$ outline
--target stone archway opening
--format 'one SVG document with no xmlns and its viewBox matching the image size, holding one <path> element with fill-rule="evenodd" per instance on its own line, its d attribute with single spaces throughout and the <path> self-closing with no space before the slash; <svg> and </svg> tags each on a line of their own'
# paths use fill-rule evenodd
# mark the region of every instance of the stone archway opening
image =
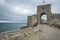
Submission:
<svg viewBox="0 0 60 40">
<path fill-rule="evenodd" d="M 47 24 L 47 14 L 46 13 L 42 13 L 40 17 L 41 23 L 42 24 Z"/>
</svg>

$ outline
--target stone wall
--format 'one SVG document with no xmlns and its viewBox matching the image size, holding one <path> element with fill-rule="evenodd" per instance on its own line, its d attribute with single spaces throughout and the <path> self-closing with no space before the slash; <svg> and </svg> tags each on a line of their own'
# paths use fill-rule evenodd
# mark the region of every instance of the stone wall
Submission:
<svg viewBox="0 0 60 40">
<path fill-rule="evenodd" d="M 41 20 L 40 17 L 41 19 L 41 14 L 45 13 L 48 17 L 47 18 L 48 23 L 47 21 L 48 24 L 49 22 L 50 17 L 49 17 L 51 14 L 51 4 L 47 4 L 49 5 L 45 5 L 37 6 L 37 14 L 30 16 L 28 16 L 28 21 L 27 25 L 30 27 L 35 25 L 40 24 Z"/>
<path fill-rule="evenodd" d="M 46 4 L 48 5 L 43 5 L 37 6 L 37 14 L 30 16 L 28 16 L 28 21 L 27 25 L 30 27 L 35 26 L 33 25 L 41 24 L 42 20 L 41 19 L 42 14 L 46 14 L 47 16 L 47 23 L 48 25 L 52 24 L 53 20 L 57 19 L 60 20 L 60 14 L 56 13 L 52 14 L 51 9 L 51 4 Z"/>
<path fill-rule="evenodd" d="M 27 25 L 29 28 L 32 24 L 31 25 L 32 22 L 32 16 L 28 16 L 28 20 Z"/>
<path fill-rule="evenodd" d="M 51 15 L 53 16 L 54 20 L 55 18 L 60 20 L 60 14 L 56 13 Z"/>
<path fill-rule="evenodd" d="M 52 14 L 51 14 L 50 18 L 50 22 L 54 20 L 55 19 L 56 19 L 60 20 L 60 14 L 56 13 Z"/>
<path fill-rule="evenodd" d="M 49 23 L 49 19 L 51 12 L 51 4 L 46 4 L 48 5 L 43 5 L 37 6 L 37 16 L 38 24 L 42 23 L 41 22 L 41 16 L 42 14 L 46 14 L 47 16 L 47 20 Z"/>
<path fill-rule="evenodd" d="M 35 14 L 31 16 L 28 16 L 28 21 L 27 26 L 30 27 L 34 26 L 37 22 L 37 15 Z"/>
<path fill-rule="evenodd" d="M 52 14 L 52 16 L 50 18 L 50 25 L 60 25 L 60 14 L 56 13 L 57 14 Z"/>
</svg>

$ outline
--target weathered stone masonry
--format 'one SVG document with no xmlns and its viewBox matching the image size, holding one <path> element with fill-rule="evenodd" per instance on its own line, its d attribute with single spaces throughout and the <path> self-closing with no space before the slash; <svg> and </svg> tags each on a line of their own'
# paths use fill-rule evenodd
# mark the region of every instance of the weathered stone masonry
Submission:
<svg viewBox="0 0 60 40">
<path fill-rule="evenodd" d="M 28 27 L 35 25 L 37 22 L 37 15 L 35 14 L 31 16 L 28 16 L 28 21 L 27 26 L 30 26 Z"/>
<path fill-rule="evenodd" d="M 60 18 L 60 14 L 53 14 L 51 11 L 51 4 L 47 4 L 45 5 L 37 6 L 37 14 L 30 16 L 28 16 L 28 21 L 27 25 L 30 27 L 35 25 L 37 22 L 37 26 L 39 23 L 40 25 L 42 21 L 41 18 L 42 15 L 45 14 L 47 15 L 47 24 L 50 24 L 51 21 L 54 21 L 52 20 L 58 18 L 56 19 L 60 20 L 59 16 Z M 35 17 L 35 15 L 36 15 L 36 16 Z"/>
<path fill-rule="evenodd" d="M 35 14 L 31 16 L 28 16 L 28 23 L 27 23 L 27 26 L 28 28 L 25 28 L 25 29 L 19 29 L 19 30 L 15 30 L 10 32 L 3 32 L 3 33 L 0 33 L 0 40 L 30 40 L 33 39 L 34 37 L 37 37 L 39 40 L 46 40 L 44 39 L 46 37 L 43 34 L 44 31 L 42 31 L 40 25 L 37 24 L 41 24 L 42 21 L 41 21 L 41 17 L 43 14 L 46 14 L 47 15 L 47 24 L 53 23 L 53 20 L 56 19 L 60 20 L 60 14 L 54 14 L 51 12 L 51 4 L 43 5 L 37 7 L 37 14 Z M 58 35 L 60 35 L 60 34 L 57 35 L 57 34 L 54 34 L 55 32 L 57 33 L 56 30 L 53 32 L 53 29 L 52 32 L 55 36 L 58 36 L 58 38 L 56 37 L 58 40 L 59 36 Z M 32 27 L 38 25 L 38 27 Z M 49 29 L 48 30 L 50 30 L 49 32 L 51 32 L 51 30 Z M 36 36 L 36 34 L 40 34 Z M 46 36 L 49 36 L 50 34 Z M 46 32 L 47 34 L 48 32 Z M 48 37 L 47 38 L 49 39 Z M 58 21 L 58 22 L 60 22 Z M 47 28 L 46 26 L 45 26 Z M 58 32 L 59 33 L 59 31 Z M 54 37 L 53 38 L 54 39 Z M 31 38 L 29 39 L 29 38 Z M 60 23 L 59 23 L 60 24 Z M 43 25 L 44 26 L 44 25 Z M 37 36 L 38 36 L 38 37 Z M 35 39 L 34 40 L 35 40 Z M 51 39 L 50 39 L 51 40 Z"/>
</svg>

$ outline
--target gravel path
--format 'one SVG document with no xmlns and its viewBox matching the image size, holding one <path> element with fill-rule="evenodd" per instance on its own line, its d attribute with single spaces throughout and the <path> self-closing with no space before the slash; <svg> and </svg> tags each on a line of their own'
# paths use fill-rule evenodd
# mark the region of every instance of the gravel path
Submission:
<svg viewBox="0 0 60 40">
<path fill-rule="evenodd" d="M 45 40 L 60 40 L 60 29 L 54 28 L 55 27 L 51 27 L 47 25 L 42 24 L 44 25 L 40 25 L 38 26 L 42 27 L 43 32 L 45 37 Z"/>
<path fill-rule="evenodd" d="M 0 34 L 0 40 L 11 40 L 9 39 L 14 40 L 60 40 L 60 29 L 59 29 L 52 27 L 49 26 L 45 24 L 40 24 L 42 25 L 38 25 L 37 27 L 32 27 L 24 29 L 17 30 L 15 31 L 7 32 Z"/>
</svg>

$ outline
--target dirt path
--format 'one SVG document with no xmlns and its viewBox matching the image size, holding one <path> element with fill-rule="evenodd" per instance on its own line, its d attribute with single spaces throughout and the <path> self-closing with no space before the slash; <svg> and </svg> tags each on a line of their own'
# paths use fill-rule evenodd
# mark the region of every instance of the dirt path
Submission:
<svg viewBox="0 0 60 40">
<path fill-rule="evenodd" d="M 34 28 L 33 29 L 31 33 L 33 34 L 31 34 L 27 37 L 23 40 L 44 40 L 44 37 L 42 29 L 41 31 L 40 28 L 36 27 Z"/>
<path fill-rule="evenodd" d="M 42 37 L 41 32 L 38 33 L 34 34 L 33 34 L 27 38 L 24 39 L 26 40 L 43 40 L 43 35 Z"/>
<path fill-rule="evenodd" d="M 38 25 L 37 28 L 39 28 L 39 29 L 43 30 L 43 34 L 41 32 L 38 32 L 36 34 L 33 34 L 27 38 L 26 38 L 26 40 L 29 40 L 30 39 L 30 40 L 60 40 L 60 29 L 54 28 L 54 27 L 50 27 L 51 26 L 45 25 L 46 24 Z M 45 38 L 44 39 L 42 35 L 44 35 Z M 43 38 L 43 39 L 42 38 Z"/>
<path fill-rule="evenodd" d="M 22 29 L 10 32 L 0 34 L 0 40 L 6 40 L 4 39 L 11 40 L 9 39 L 16 40 L 60 40 L 60 29 L 59 29 L 52 27 L 49 26 L 44 24 L 42 25 L 43 24 L 39 25 L 36 27 L 32 27 L 24 29 Z M 3 34 L 4 34 L 4 35 L 3 36 Z"/>
<path fill-rule="evenodd" d="M 41 26 L 45 37 L 45 40 L 60 40 L 60 29 L 59 29 L 52 27 L 51 27 L 47 25 L 40 25 L 40 28 Z"/>
</svg>

